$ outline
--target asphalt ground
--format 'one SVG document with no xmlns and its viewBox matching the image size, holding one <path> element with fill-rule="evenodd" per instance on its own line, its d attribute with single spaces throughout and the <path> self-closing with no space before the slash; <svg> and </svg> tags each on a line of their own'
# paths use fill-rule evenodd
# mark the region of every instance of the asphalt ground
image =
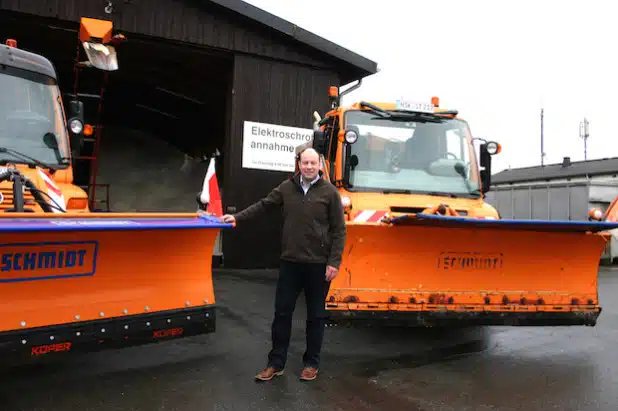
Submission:
<svg viewBox="0 0 618 411">
<path fill-rule="evenodd" d="M 57 360 L 2 369 L 1 375 L 0 411 L 87 411 L 290 410 L 459 410 L 618 410 L 618 392 L 615 388 L 618 377 L 618 270 L 602 268 L 600 272 L 600 296 L 604 310 L 596 327 L 513 328 L 509 327 L 473 328 L 465 330 L 327 328 L 320 374 L 316 381 L 304 382 L 298 380 L 304 346 L 304 302 L 302 294 L 298 301 L 288 365 L 285 375 L 267 383 L 255 383 L 253 375 L 263 367 L 270 344 L 270 330 L 276 274 L 272 272 L 215 270 L 215 283 L 219 308 L 217 333 L 145 346 L 77 355 Z"/>
</svg>

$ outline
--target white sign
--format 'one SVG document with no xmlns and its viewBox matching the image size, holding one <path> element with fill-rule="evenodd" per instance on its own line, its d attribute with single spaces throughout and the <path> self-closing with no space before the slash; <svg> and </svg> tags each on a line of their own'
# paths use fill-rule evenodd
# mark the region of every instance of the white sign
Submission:
<svg viewBox="0 0 618 411">
<path fill-rule="evenodd" d="M 406 101 L 402 99 L 396 101 L 396 105 L 397 109 L 404 110 L 422 112 L 430 113 L 434 113 L 434 108 L 433 104 L 429 103 L 410 101 Z"/>
<path fill-rule="evenodd" d="M 307 129 L 246 121 L 244 122 L 243 139 L 242 167 L 246 168 L 279 171 L 293 172 L 295 168 L 295 151 L 297 147 L 311 141 L 313 137 L 313 129 Z"/>
</svg>

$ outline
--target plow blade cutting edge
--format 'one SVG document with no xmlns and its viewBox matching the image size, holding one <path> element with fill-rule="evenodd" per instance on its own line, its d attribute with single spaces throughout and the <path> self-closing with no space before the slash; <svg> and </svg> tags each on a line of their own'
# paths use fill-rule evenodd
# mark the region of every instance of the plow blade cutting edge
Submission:
<svg viewBox="0 0 618 411">
<path fill-rule="evenodd" d="M 598 265 L 609 235 L 606 231 L 618 227 L 618 222 L 596 222 L 519 220 L 488 220 L 419 214 L 402 216 L 391 220 L 391 224 L 348 224 L 346 243 L 339 275 L 332 282 L 327 299 L 328 322 L 339 324 L 362 324 L 439 326 L 444 325 L 524 325 L 537 326 L 560 325 L 595 325 L 601 310 L 598 299 L 597 287 Z"/>
<path fill-rule="evenodd" d="M 215 300 L 212 277 L 212 251 L 220 228 L 231 226 L 206 215 L 190 214 L 120 214 L 106 213 L 95 216 L 63 214 L 53 218 L 28 214 L 12 214 L 9 219 L 0 216 L 0 354 L 12 357 L 35 357 L 51 353 L 98 350 L 104 348 L 128 346 L 211 332 L 215 331 Z"/>
</svg>

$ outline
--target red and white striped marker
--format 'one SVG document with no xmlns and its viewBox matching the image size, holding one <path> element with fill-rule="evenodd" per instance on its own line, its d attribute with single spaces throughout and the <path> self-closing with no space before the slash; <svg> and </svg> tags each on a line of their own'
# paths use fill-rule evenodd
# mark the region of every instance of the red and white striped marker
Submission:
<svg viewBox="0 0 618 411">
<path fill-rule="evenodd" d="M 49 176 L 43 171 L 39 169 L 39 173 L 46 186 L 47 194 L 55 201 L 51 203 L 58 206 L 62 209 L 60 210 L 53 206 L 51 208 L 54 213 L 60 213 L 66 210 L 66 202 L 63 193 Z"/>
<path fill-rule="evenodd" d="M 355 222 L 361 222 L 378 223 L 383 217 L 387 216 L 388 212 L 380 210 L 361 210 L 354 215 L 353 220 Z"/>
</svg>

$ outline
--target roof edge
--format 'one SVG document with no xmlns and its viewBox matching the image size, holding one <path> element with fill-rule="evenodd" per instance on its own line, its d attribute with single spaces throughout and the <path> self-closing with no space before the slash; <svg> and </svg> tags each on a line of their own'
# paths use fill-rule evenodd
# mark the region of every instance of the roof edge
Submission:
<svg viewBox="0 0 618 411">
<path fill-rule="evenodd" d="M 11 47 L 7 45 L 0 45 L 0 64 L 15 68 L 29 71 L 44 75 L 57 81 L 57 74 L 55 68 L 49 59 L 41 55 L 17 48 Z"/>
<path fill-rule="evenodd" d="M 265 25 L 281 33 L 315 49 L 323 52 L 354 66 L 360 70 L 364 71 L 366 76 L 378 73 L 377 63 L 350 50 L 344 48 L 330 41 L 304 29 L 292 23 L 242 0 L 208 0 L 212 3 L 235 12 L 257 22 Z"/>
<path fill-rule="evenodd" d="M 496 174 L 492 175 L 492 184 L 510 184 L 547 181 L 562 179 L 585 178 L 591 178 L 617 174 L 613 171 L 595 171 L 591 172 L 581 171 L 573 171 L 575 172 L 560 174 L 537 175 L 529 176 L 517 176 L 513 177 Z"/>
<path fill-rule="evenodd" d="M 532 171 L 550 169 L 548 168 L 562 166 L 563 162 L 548 163 L 550 164 L 540 165 L 528 166 L 512 168 L 506 168 L 493 175 L 497 175 L 501 173 L 505 173 L 513 171 L 531 170 Z M 584 160 L 570 161 L 569 166 L 570 167 L 580 164 L 586 164 L 603 162 L 615 160 L 618 160 L 618 156 L 614 157 L 595 158 L 588 160 Z"/>
</svg>

